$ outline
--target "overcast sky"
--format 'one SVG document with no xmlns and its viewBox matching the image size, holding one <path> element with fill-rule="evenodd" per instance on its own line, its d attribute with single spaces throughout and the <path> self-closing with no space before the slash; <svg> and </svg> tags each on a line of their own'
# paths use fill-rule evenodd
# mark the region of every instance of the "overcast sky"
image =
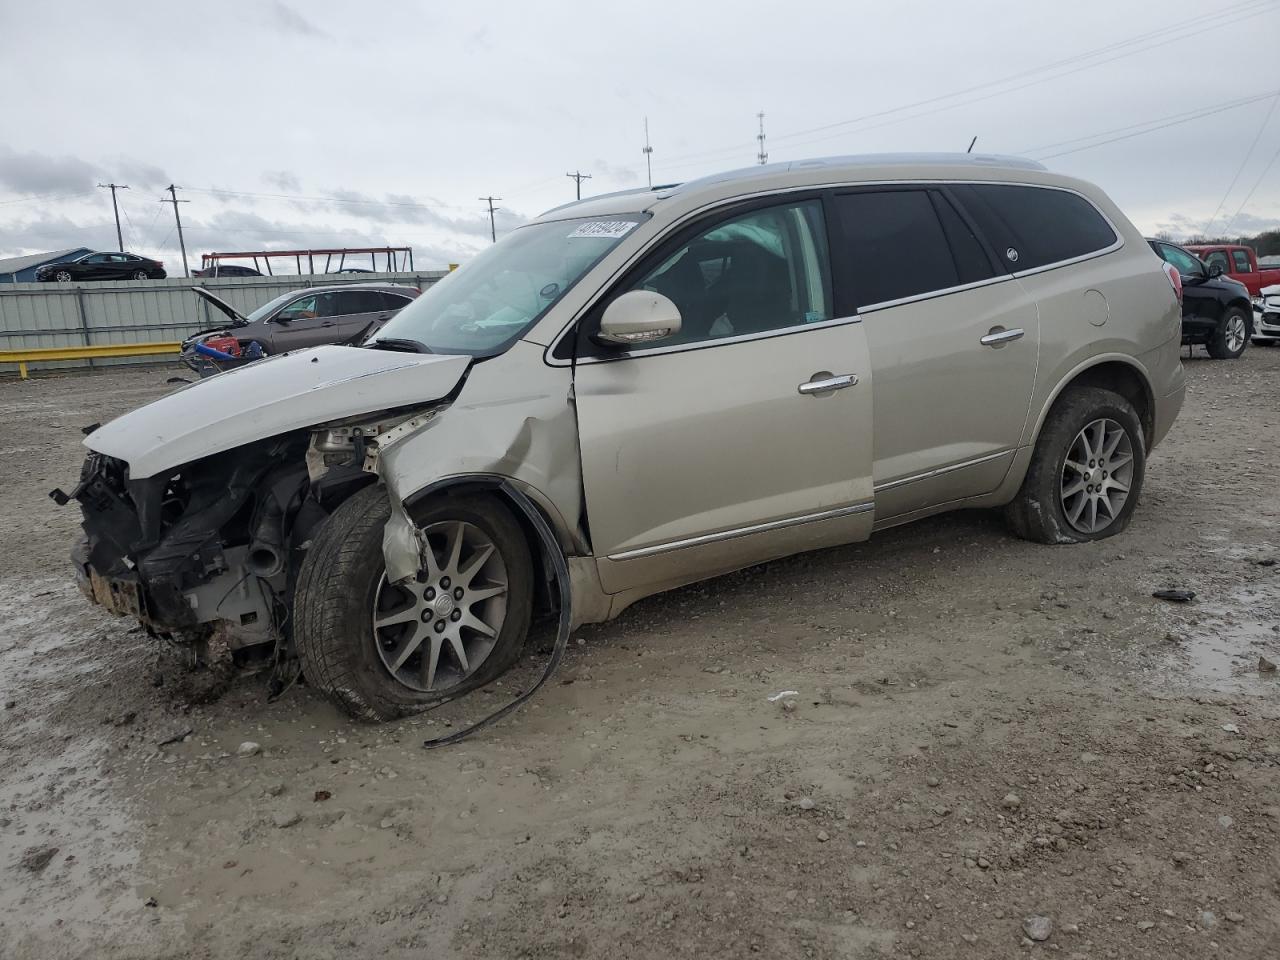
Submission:
<svg viewBox="0 0 1280 960">
<path fill-rule="evenodd" d="M 1233 234 L 1280 226 L 1280 0 L 1030 3 L 748 2 L 470 2 L 353 4 L 350 0 L 101 3 L 59 0 L 56 17 L 30 0 L 0 0 L 0 88 L 7 92 L 0 129 L 0 256 L 78 246 L 115 248 L 107 180 L 131 185 L 121 193 L 126 248 L 159 256 L 180 273 L 172 207 L 158 203 L 163 186 L 177 183 L 193 267 L 207 250 L 412 244 L 419 269 L 464 260 L 490 241 L 482 195 L 501 196 L 498 233 L 574 196 L 567 170 L 589 173 L 584 195 L 644 184 L 644 118 L 650 118 L 654 183 L 672 182 L 755 162 L 757 111 L 764 110 L 770 160 L 897 150 L 963 150 L 976 133 L 978 152 L 1021 153 L 1102 185 L 1143 231 L 1182 234 L 1230 225 Z"/>
</svg>

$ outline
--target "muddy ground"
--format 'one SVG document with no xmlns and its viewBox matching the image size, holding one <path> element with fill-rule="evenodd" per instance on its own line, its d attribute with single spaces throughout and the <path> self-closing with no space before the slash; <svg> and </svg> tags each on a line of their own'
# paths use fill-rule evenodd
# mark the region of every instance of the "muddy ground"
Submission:
<svg viewBox="0 0 1280 960">
<path fill-rule="evenodd" d="M 656 957 L 886 957 L 1259 958 L 1280 956 L 1280 680 L 1257 665 L 1280 656 L 1280 350 L 1252 348 L 1240 362 L 1189 361 L 1190 399 L 1170 438 L 1150 460 L 1145 496 L 1128 533 L 1091 546 L 1045 547 L 1010 539 L 996 514 L 967 512 L 884 533 L 871 542 L 771 564 L 643 602 L 612 624 L 577 631 L 562 673 L 526 709 L 461 746 L 427 753 L 420 741 L 497 703 L 541 667 L 550 635 L 536 637 L 518 676 L 453 713 L 379 727 L 355 726 L 300 684 L 269 704 L 265 677 L 189 674 L 179 656 L 82 601 L 64 561 L 77 516 L 46 499 L 48 488 L 73 484 L 81 457 L 79 430 L 165 392 L 166 369 L 0 382 L 0 441 L 4 548 L 0 553 L 0 957 L 23 958 Z M 1151 598 L 1159 587 L 1190 587 L 1199 599 L 1180 607 Z M 1053 922 L 1046 941 L 1024 940 L 1030 915 Z M 262 752 L 237 756 L 245 740 Z"/>
</svg>

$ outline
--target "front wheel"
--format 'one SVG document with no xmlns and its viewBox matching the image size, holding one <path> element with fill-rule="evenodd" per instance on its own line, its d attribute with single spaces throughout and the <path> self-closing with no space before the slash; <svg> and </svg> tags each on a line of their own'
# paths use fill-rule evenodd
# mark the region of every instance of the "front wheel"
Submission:
<svg viewBox="0 0 1280 960">
<path fill-rule="evenodd" d="M 1249 338 L 1249 322 L 1242 309 L 1236 307 L 1228 309 L 1214 334 L 1207 344 L 1208 352 L 1213 359 L 1236 359 L 1244 352 Z"/>
<path fill-rule="evenodd" d="M 145 280 L 149 278 L 147 272 L 144 270 L 137 270 L 133 275 L 133 279 L 138 280 Z"/>
<path fill-rule="evenodd" d="M 63 270 L 55 273 L 54 277 L 57 282 L 69 282 L 73 279 L 72 275 L 69 271 Z"/>
<path fill-rule="evenodd" d="M 1014 532 L 1022 538 L 1045 543 L 1075 543 L 1101 539 L 1119 533 L 1127 527 L 1139 498 L 1145 474 L 1145 443 L 1141 423 L 1133 407 L 1123 396 L 1102 388 L 1078 387 L 1063 394 L 1050 412 L 1035 446 L 1033 458 L 1019 493 L 1007 508 L 1007 517 Z"/>
<path fill-rule="evenodd" d="M 294 605 L 296 646 L 307 681 L 357 719 L 373 721 L 392 720 L 488 683 L 510 667 L 519 656 L 530 621 L 533 592 L 532 559 L 520 525 L 500 501 L 490 496 L 441 497 L 414 515 L 424 542 L 424 568 L 408 583 L 392 584 L 386 580 L 382 548 L 383 529 L 391 511 L 385 487 L 366 488 L 338 507 L 313 539 L 299 573 Z"/>
</svg>

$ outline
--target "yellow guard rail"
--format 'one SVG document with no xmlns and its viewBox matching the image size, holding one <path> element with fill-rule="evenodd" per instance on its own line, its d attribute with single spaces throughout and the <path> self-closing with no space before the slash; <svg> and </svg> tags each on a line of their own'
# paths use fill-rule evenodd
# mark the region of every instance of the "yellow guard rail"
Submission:
<svg viewBox="0 0 1280 960">
<path fill-rule="evenodd" d="M 181 347 L 181 342 L 150 342 L 145 343 L 33 348 L 21 349 L 0 349 L 0 363 L 18 363 L 20 379 L 28 379 L 27 363 L 63 360 L 81 360 L 103 358 L 179 354 Z"/>
</svg>

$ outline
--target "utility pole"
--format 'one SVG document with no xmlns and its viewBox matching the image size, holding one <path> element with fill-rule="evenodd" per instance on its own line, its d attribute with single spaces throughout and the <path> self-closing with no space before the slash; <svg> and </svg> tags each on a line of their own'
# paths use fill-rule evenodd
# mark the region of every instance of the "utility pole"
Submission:
<svg viewBox="0 0 1280 960">
<path fill-rule="evenodd" d="M 494 201 L 503 199 L 498 197 L 489 196 L 478 198 L 488 203 L 488 212 L 491 225 L 491 240 L 496 243 L 496 230 L 494 214 L 497 209 L 494 205 Z"/>
<path fill-rule="evenodd" d="M 759 143 L 759 148 L 757 156 L 758 164 L 763 165 L 768 161 L 768 154 L 765 149 L 765 144 L 766 136 L 764 128 L 764 112 L 761 111 L 757 114 L 759 123 L 759 131 L 756 138 Z"/>
<path fill-rule="evenodd" d="M 974 146 L 978 138 L 976 134 L 972 139 L 966 151 L 967 154 L 972 152 Z"/>
<path fill-rule="evenodd" d="M 100 183 L 96 185 L 100 188 L 110 189 L 111 193 L 118 243 L 118 248 L 120 252 L 124 252 L 119 212 L 116 195 L 116 191 L 120 189 L 129 189 L 128 185 L 118 185 L 114 183 L 104 184 Z"/>
<path fill-rule="evenodd" d="M 176 196 L 176 187 L 173 183 L 166 188 L 172 198 L 168 200 L 163 199 L 159 202 L 173 203 L 175 219 L 182 257 L 184 272 L 184 277 L 190 277 L 181 220 L 179 215 L 178 204 L 184 202 L 190 202 L 185 200 L 178 200 Z"/>
<path fill-rule="evenodd" d="M 585 179 L 591 179 L 593 175 L 587 174 L 582 174 L 579 170 L 572 173 L 566 173 L 566 177 L 574 179 L 576 184 L 576 196 L 577 200 L 581 200 L 581 181 Z"/>
<path fill-rule="evenodd" d="M 648 187 L 652 189 L 651 155 L 653 151 L 649 138 L 649 132 L 648 119 L 646 116 L 644 120 L 645 134 L 645 145 L 642 152 L 644 153 L 646 160 Z"/>
</svg>

